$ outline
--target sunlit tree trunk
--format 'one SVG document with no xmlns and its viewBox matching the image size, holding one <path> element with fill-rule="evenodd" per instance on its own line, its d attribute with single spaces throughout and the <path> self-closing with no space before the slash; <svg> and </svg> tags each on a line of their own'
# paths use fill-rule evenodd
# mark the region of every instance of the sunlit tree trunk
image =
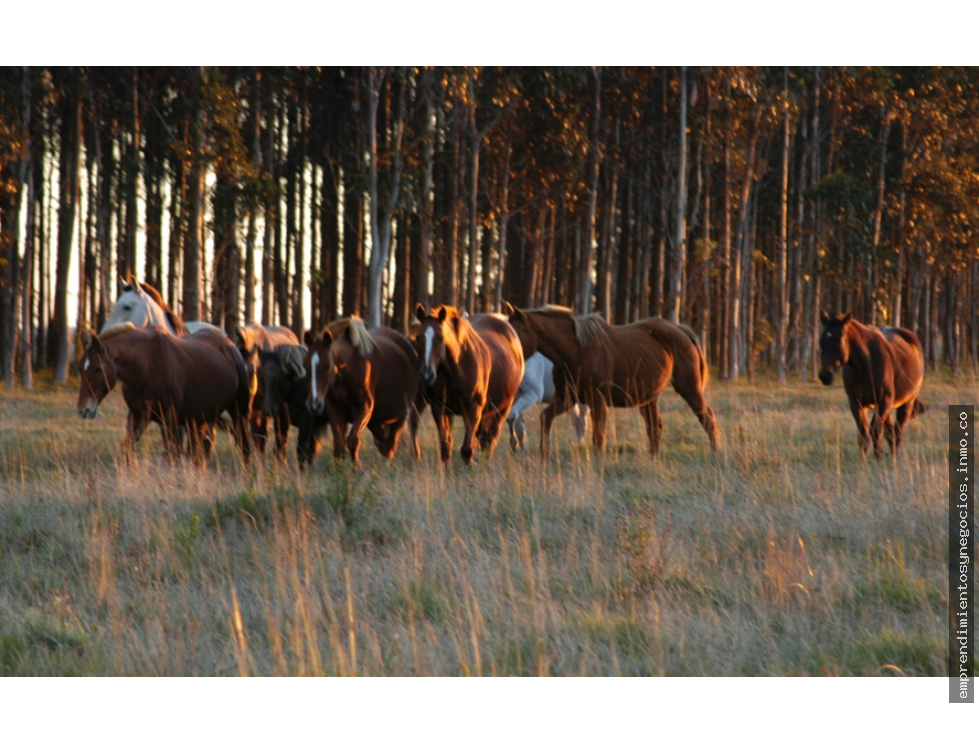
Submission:
<svg viewBox="0 0 979 743">
<path fill-rule="evenodd" d="M 591 127 L 591 137 L 588 168 L 589 188 L 587 213 L 582 247 L 578 264 L 578 290 L 575 304 L 579 314 L 586 314 L 592 311 L 592 274 L 596 228 L 597 195 L 598 191 L 601 156 L 600 130 L 602 109 L 601 104 L 601 68 L 597 67 L 592 70 L 592 76 L 594 83 L 594 91 Z"/>
<path fill-rule="evenodd" d="M 55 383 L 67 381 L 69 358 L 68 297 L 68 281 L 79 188 L 78 180 L 80 151 L 81 117 L 81 99 L 79 93 L 80 82 L 78 72 L 69 72 L 63 94 L 66 98 L 61 110 L 58 225 L 54 323 L 54 329 L 57 339 L 57 355 L 54 378 Z"/>
</svg>

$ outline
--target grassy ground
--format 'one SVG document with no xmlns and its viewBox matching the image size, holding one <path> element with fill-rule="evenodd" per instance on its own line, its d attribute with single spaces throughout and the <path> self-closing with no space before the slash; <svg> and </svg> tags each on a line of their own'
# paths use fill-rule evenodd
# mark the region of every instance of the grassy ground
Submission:
<svg viewBox="0 0 979 743">
<path fill-rule="evenodd" d="M 664 392 L 664 452 L 658 462 L 649 461 L 641 421 L 635 410 L 614 412 L 606 458 L 572 446 L 570 422 L 558 419 L 555 459 L 543 465 L 537 454 L 513 455 L 503 442 L 493 458 L 467 470 L 456 455 L 447 470 L 437 463 L 434 424 L 423 422 L 423 462 L 418 466 L 402 451 L 389 467 L 366 442 L 361 471 L 321 458 L 306 476 L 265 456 L 243 472 L 225 436 L 209 469 L 165 465 L 156 428 L 140 442 L 138 463 L 127 469 L 118 456 L 125 414 L 120 392 L 111 393 L 94 421 L 82 421 L 74 411 L 77 386 L 58 388 L 40 379 L 36 391 L 0 391 L 0 675 L 222 675 L 255 674 L 401 675 L 946 675 L 947 404 L 979 399 L 976 377 L 937 375 L 927 377 L 923 398 L 930 412 L 912 422 L 901 459 L 862 463 L 842 387 L 713 382 L 707 393 L 725 440 L 723 452 L 713 457 L 696 419 L 672 391 Z M 533 413 L 528 438 L 538 442 Z"/>
</svg>

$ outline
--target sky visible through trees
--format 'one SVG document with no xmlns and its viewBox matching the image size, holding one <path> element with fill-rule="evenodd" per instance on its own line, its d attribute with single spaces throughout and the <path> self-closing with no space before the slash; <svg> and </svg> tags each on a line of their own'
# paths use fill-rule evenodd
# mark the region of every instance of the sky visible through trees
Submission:
<svg viewBox="0 0 979 743">
<path fill-rule="evenodd" d="M 29 383 L 32 370 L 51 366 L 62 380 L 73 357 L 67 331 L 80 320 L 98 328 L 129 272 L 156 286 L 183 318 L 209 320 L 227 329 L 247 320 L 288 325 L 298 333 L 351 313 L 407 332 L 414 302 L 447 302 L 475 312 L 556 302 L 621 323 L 659 314 L 694 327 L 720 377 L 731 379 L 769 368 L 780 378 L 811 379 L 821 310 L 851 311 L 864 323 L 908 326 L 921 337 L 929 365 L 976 366 L 979 337 L 979 161 L 979 72 L 963 67 L 5 67 L 0 72 L 0 356 L 5 384 Z"/>
</svg>

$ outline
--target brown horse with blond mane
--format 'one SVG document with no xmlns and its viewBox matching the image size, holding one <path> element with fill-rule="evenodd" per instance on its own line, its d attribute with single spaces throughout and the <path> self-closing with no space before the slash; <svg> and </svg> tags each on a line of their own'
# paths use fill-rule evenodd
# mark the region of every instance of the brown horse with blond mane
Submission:
<svg viewBox="0 0 979 743">
<path fill-rule="evenodd" d="M 465 425 L 465 437 L 460 451 L 464 461 L 471 465 L 477 445 L 491 456 L 498 442 L 501 431 L 517 393 L 524 371 L 524 355 L 517 335 L 502 316 L 483 314 L 465 318 L 455 307 L 440 305 L 427 312 L 422 304 L 417 304 L 415 313 L 419 324 L 411 338 L 419 359 L 419 371 L 439 434 L 441 460 L 446 463 L 450 458 L 452 446 L 451 424 L 453 416 L 462 415 Z"/>
<path fill-rule="evenodd" d="M 76 409 L 83 418 L 95 418 L 99 404 L 120 379 L 124 384 L 123 395 L 129 409 L 123 451 L 128 461 L 133 455 L 137 441 L 151 421 L 160 425 L 168 458 L 176 458 L 181 452 L 180 427 L 185 426 L 189 435 L 189 448 L 192 459 L 201 463 L 210 457 L 213 445 L 209 431 L 221 422 L 222 412 L 231 415 L 234 436 L 246 464 L 251 454 L 245 425 L 251 399 L 250 378 L 240 353 L 224 335 L 204 331 L 184 338 L 155 330 L 138 329 L 129 322 L 109 329 L 98 336 L 83 332 L 80 338 L 85 350 L 78 366 L 81 382 Z"/>
<path fill-rule="evenodd" d="M 550 428 L 554 418 L 580 402 L 591 407 L 594 446 L 601 453 L 606 447 L 607 407 L 639 407 L 646 425 L 651 456 L 657 457 L 663 425 L 658 409 L 659 395 L 669 381 L 694 412 L 708 435 L 713 450 L 718 447 L 716 419 L 703 394 L 709 375 L 707 363 L 695 333 L 691 329 L 660 318 L 651 318 L 623 326 L 608 325 L 600 315 L 576 316 L 567 308 L 554 306 L 525 310 L 516 309 L 507 303 L 507 313 L 527 355 L 538 351 L 554 363 L 553 377 L 555 393 L 552 401 L 541 414 L 541 449 L 544 456 L 548 453 Z"/>
<path fill-rule="evenodd" d="M 417 438 L 417 416 L 418 384 L 415 352 L 406 338 L 392 329 L 382 327 L 369 329 L 360 318 L 345 318 L 330 324 L 318 338 L 307 331 L 304 337 L 308 350 L 303 364 L 309 381 L 308 407 L 316 415 L 326 414 L 333 432 L 335 458 L 342 459 L 347 448 L 354 463 L 359 463 L 360 440 L 364 429 L 369 429 L 382 456 L 389 460 L 395 455 L 399 437 L 405 425 L 409 424 L 415 459 L 421 458 Z"/>
<path fill-rule="evenodd" d="M 835 370 L 842 368 L 844 386 L 859 433 L 861 454 L 868 456 L 872 442 L 876 458 L 883 454 L 882 436 L 886 434 L 891 453 L 896 455 L 902 443 L 905 429 L 913 416 L 925 412 L 925 406 L 917 399 L 924 378 L 924 358 L 920 343 L 913 332 L 904 328 L 887 327 L 877 328 L 861 324 L 852 318 L 852 313 L 832 316 L 821 310 L 821 321 L 824 329 L 820 338 L 821 364 L 819 379 L 826 386 L 832 385 Z M 873 420 L 868 425 L 867 408 L 876 411 Z M 893 410 L 895 420 L 890 419 Z"/>
</svg>

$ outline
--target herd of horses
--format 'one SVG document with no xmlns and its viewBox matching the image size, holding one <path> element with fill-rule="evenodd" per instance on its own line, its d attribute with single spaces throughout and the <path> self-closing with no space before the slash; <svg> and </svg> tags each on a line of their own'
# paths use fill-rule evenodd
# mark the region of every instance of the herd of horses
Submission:
<svg viewBox="0 0 979 743">
<path fill-rule="evenodd" d="M 710 370 L 694 330 L 658 317 L 624 325 L 610 325 L 599 315 L 578 316 L 563 306 L 521 309 L 505 304 L 505 314 L 471 315 L 447 305 L 416 306 L 414 330 L 407 336 L 388 328 L 369 328 L 356 316 L 337 320 L 318 333 L 305 332 L 302 344 L 289 328 L 251 323 L 235 328 L 230 337 L 213 324 L 185 322 L 169 308 L 151 285 L 124 280 L 121 294 L 98 335 L 82 331 L 77 410 L 85 418 L 95 418 L 99 404 L 120 380 L 128 410 L 123 452 L 130 460 L 140 437 L 151 422 L 159 424 L 168 458 L 186 455 L 199 464 L 210 460 L 218 427 L 230 433 L 246 464 L 254 447 L 264 452 L 273 423 L 275 456 L 286 459 L 289 428 L 298 428 L 296 455 L 300 468 L 311 466 L 327 428 L 332 432 L 334 457 L 359 462 L 360 441 L 367 428 L 383 458 L 393 458 L 402 432 L 409 431 L 413 457 L 421 459 L 417 428 L 425 407 L 430 407 L 438 432 L 441 461 L 451 459 L 453 418 L 462 417 L 465 431 L 459 454 L 470 465 L 479 451 L 491 457 L 507 421 L 512 449 L 524 449 L 524 413 L 537 402 L 548 403 L 541 414 L 541 453 L 548 456 L 551 425 L 558 415 L 571 411 L 579 442 L 584 436 L 586 414 L 591 416 L 593 445 L 604 452 L 609 407 L 639 407 L 646 427 L 649 455 L 658 456 L 662 429 L 658 398 L 669 383 L 695 413 L 714 451 L 720 445 L 716 418 L 704 396 Z M 925 410 L 917 398 L 923 381 L 923 355 L 917 338 L 907 329 L 866 327 L 848 315 L 822 313 L 820 381 L 829 386 L 840 369 L 864 454 L 882 455 L 884 436 L 896 455 L 911 417 Z"/>
</svg>

